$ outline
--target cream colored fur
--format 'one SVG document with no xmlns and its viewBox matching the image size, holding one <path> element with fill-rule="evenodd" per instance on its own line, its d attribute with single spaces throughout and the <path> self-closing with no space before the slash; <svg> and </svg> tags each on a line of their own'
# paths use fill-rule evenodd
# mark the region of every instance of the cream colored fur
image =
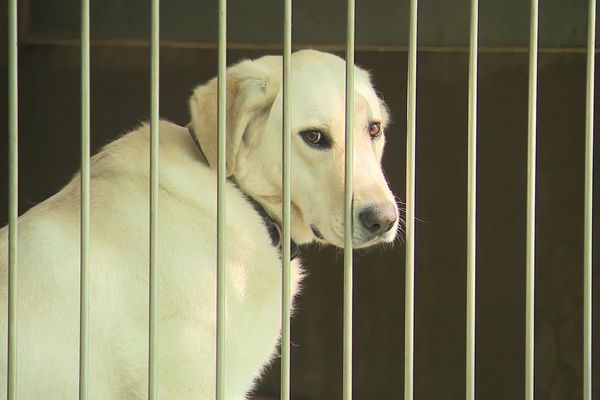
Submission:
<svg viewBox="0 0 600 400">
<path fill-rule="evenodd" d="M 146 399 L 148 334 L 148 179 L 149 130 L 146 124 L 114 141 L 92 158 L 91 174 L 90 367 L 90 400 Z M 186 128 L 164 121 L 160 124 L 159 263 L 159 399 L 214 399 L 215 359 L 216 170 L 199 162 L 198 153 Z M 17 398 L 21 399 L 77 399 L 78 382 L 79 278 L 79 177 L 78 173 L 61 191 L 22 215 L 19 221 Z M 343 244 L 344 61 L 334 56 L 314 51 L 303 51 L 293 54 L 292 99 L 292 237 L 302 244 L 317 240 L 339 246 Z M 277 353 L 280 325 L 281 267 L 279 250 L 274 247 L 259 215 L 237 186 L 227 183 L 227 239 L 226 378 L 228 399 L 243 399 L 252 388 L 262 370 Z M 264 57 L 254 61 L 244 61 L 228 69 L 227 158 L 228 175 L 234 177 L 241 189 L 263 204 L 277 221 L 281 216 L 281 57 Z M 371 140 L 365 130 L 370 119 L 387 123 L 387 111 L 372 89 L 367 72 L 356 68 L 356 86 L 354 196 L 355 210 L 363 204 L 393 200 L 380 166 L 384 137 Z M 196 89 L 190 101 L 192 123 L 212 167 L 216 162 L 216 79 Z M 0 337 L 7 337 L 7 227 L 0 229 Z M 309 147 L 297 133 L 307 127 L 327 129 L 336 143 L 326 152 Z M 357 248 L 395 239 L 396 225 L 384 236 L 368 239 L 360 229 L 355 230 L 354 241 Z M 6 394 L 6 346 L 0 346 L 0 399 Z M 299 260 L 292 261 L 292 296 L 298 292 L 302 271 Z M 317 226 L 324 239 L 316 239 L 310 225 Z"/>
</svg>

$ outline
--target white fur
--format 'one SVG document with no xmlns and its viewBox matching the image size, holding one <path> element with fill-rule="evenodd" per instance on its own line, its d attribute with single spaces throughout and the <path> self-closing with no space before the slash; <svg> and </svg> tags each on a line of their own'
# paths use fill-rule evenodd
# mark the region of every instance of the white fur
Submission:
<svg viewBox="0 0 600 400">
<path fill-rule="evenodd" d="M 90 399 L 145 399 L 147 382 L 149 160 L 149 127 L 143 126 L 113 142 L 92 158 L 91 174 L 90 367 Z M 159 263 L 159 399 L 213 399 L 215 375 L 216 171 L 201 163 L 187 129 L 168 122 L 160 122 Z M 79 287 L 79 174 L 60 191 L 19 218 L 17 398 L 21 399 L 76 399 L 78 387 Z M 335 56 L 306 50 L 293 55 L 292 102 L 292 237 L 300 244 L 316 241 L 310 226 L 315 224 L 325 237 L 319 241 L 341 246 L 343 237 L 344 62 Z M 244 399 L 263 369 L 275 355 L 280 332 L 281 267 L 279 250 L 275 249 L 260 217 L 237 186 L 227 183 L 227 203 L 226 378 L 228 399 Z M 281 220 L 281 57 L 264 57 L 254 61 L 245 61 L 228 69 L 228 172 L 244 191 L 263 204 L 275 219 Z M 370 85 L 368 74 L 357 68 L 356 87 L 354 198 L 355 208 L 372 202 L 394 201 L 380 167 L 383 138 L 371 141 L 364 128 L 373 117 L 385 125 L 388 113 Z M 215 79 L 196 89 L 190 103 L 193 124 L 211 166 L 216 162 L 216 83 Z M 0 229 L 0 338 L 7 335 L 6 295 L 7 291 L 7 227 Z M 328 151 L 315 150 L 304 143 L 297 131 L 326 125 L 336 145 Z M 396 225 L 387 235 L 372 239 L 356 228 L 354 239 L 357 248 L 394 239 Z M 6 394 L 6 346 L 0 346 L 0 398 Z M 302 271 L 299 260 L 292 261 L 292 297 L 298 292 Z"/>
</svg>

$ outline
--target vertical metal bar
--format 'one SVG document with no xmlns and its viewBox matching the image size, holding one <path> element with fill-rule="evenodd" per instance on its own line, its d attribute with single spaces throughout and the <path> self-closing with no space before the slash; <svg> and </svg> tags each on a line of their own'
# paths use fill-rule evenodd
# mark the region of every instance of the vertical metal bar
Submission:
<svg viewBox="0 0 600 400">
<path fill-rule="evenodd" d="M 90 33 L 89 0 L 81 0 L 81 7 L 81 164 L 80 187 L 81 194 L 80 215 L 80 336 L 79 383 L 79 399 L 84 400 L 88 399 L 89 343 L 89 292 L 88 288 L 89 276 L 90 202 Z"/>
<path fill-rule="evenodd" d="M 158 266 L 159 214 L 158 206 L 159 178 L 159 52 L 160 48 L 159 23 L 159 0 L 151 0 L 151 120 L 150 173 L 150 251 L 149 286 L 149 338 L 148 399 L 153 400 L 157 399 L 157 384 L 158 364 L 157 355 L 158 313 Z"/>
<path fill-rule="evenodd" d="M 291 197 L 291 161 L 290 157 L 291 151 L 290 103 L 290 73 L 292 33 L 291 29 L 292 17 L 292 0 L 284 0 L 284 21 L 283 66 L 283 107 L 282 142 L 283 146 L 282 161 L 283 168 L 282 173 L 283 189 L 282 222 L 283 243 L 282 248 L 282 318 L 281 361 L 281 400 L 289 400 L 290 396 L 290 318 L 291 314 L 290 265 L 290 255 L 291 249 L 290 245 L 291 235 L 290 219 Z"/>
<path fill-rule="evenodd" d="M 593 183 L 594 119 L 594 90 L 595 82 L 594 78 L 595 64 L 595 37 L 596 15 L 596 0 L 590 0 L 588 14 L 587 72 L 586 115 L 586 139 L 585 162 L 585 193 L 584 216 L 584 302 L 583 364 L 583 400 L 592 400 L 592 321 L 593 317 L 592 310 L 592 239 Z"/>
<path fill-rule="evenodd" d="M 526 258 L 526 324 L 525 375 L 525 400 L 533 400 L 534 396 L 534 322 L 535 286 L 535 229 L 536 211 L 535 207 L 536 171 L 537 102 L 537 70 L 538 48 L 538 0 L 531 0 L 529 71 L 528 153 L 527 190 Z"/>
<path fill-rule="evenodd" d="M 469 69 L 468 118 L 468 190 L 467 213 L 467 294 L 466 301 L 467 305 L 466 348 L 466 400 L 475 400 L 475 330 L 476 324 L 475 320 L 476 304 L 476 203 L 477 161 L 477 93 L 478 41 L 478 0 L 471 0 L 470 30 Z"/>
<path fill-rule="evenodd" d="M 226 0 L 219 0 L 219 15 L 218 20 L 219 24 L 218 55 L 218 157 L 217 190 L 218 205 L 217 210 L 218 215 L 217 222 L 217 338 L 216 349 L 217 353 L 216 362 L 216 400 L 223 400 L 227 398 L 225 391 L 226 390 L 224 357 L 225 347 L 225 310 L 226 306 L 225 289 L 225 246 L 226 234 L 225 230 L 226 218 L 225 209 L 226 159 L 226 8 L 227 4 Z"/>
<path fill-rule="evenodd" d="M 9 187 L 8 204 L 8 224 L 9 228 L 8 237 L 9 241 L 8 254 L 8 301 L 7 376 L 7 398 L 11 400 L 16 398 L 17 359 L 16 355 L 17 333 L 16 317 L 17 301 L 16 293 L 17 287 L 17 233 L 18 211 L 18 47 L 17 24 L 17 0 L 8 0 L 8 80 L 9 95 L 8 106 L 8 119 L 9 173 L 8 179 Z"/>
<path fill-rule="evenodd" d="M 416 136 L 416 96 L 417 74 L 417 30 L 418 0 L 410 0 L 410 20 L 407 88 L 407 156 L 406 179 L 406 258 L 405 295 L 405 357 L 404 380 L 404 400 L 413 400 L 414 390 L 414 319 L 415 301 L 414 297 L 415 241 L 415 168 Z"/>
<path fill-rule="evenodd" d="M 346 62 L 346 96 L 345 119 L 345 185 L 344 208 L 345 213 L 344 264 L 344 280 L 343 345 L 343 400 L 352 400 L 352 355 L 353 287 L 353 174 L 354 136 L 354 57 L 355 35 L 355 0 L 347 0 Z"/>
</svg>

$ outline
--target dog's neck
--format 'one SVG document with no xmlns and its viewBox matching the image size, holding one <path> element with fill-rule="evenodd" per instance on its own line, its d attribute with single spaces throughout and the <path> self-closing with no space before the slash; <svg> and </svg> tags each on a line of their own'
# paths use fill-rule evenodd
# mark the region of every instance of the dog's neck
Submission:
<svg viewBox="0 0 600 400">
<path fill-rule="evenodd" d="M 228 179 L 234 184 L 235 184 L 253 206 L 256 211 L 261 217 L 271 238 L 273 245 L 278 248 L 281 253 L 282 251 L 282 232 L 280 224 L 275 219 L 271 217 L 262 205 L 240 187 L 234 179 Z M 188 131 L 193 141 L 199 152 L 200 161 L 205 164 L 209 165 L 207 158 L 199 142 L 195 131 L 191 123 L 188 126 Z M 300 247 L 292 240 L 290 243 L 290 259 L 293 260 L 300 254 Z"/>
</svg>

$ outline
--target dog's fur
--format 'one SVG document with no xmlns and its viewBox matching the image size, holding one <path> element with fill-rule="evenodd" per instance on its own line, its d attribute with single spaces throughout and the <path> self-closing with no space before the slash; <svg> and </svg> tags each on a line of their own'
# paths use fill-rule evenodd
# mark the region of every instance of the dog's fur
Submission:
<svg viewBox="0 0 600 400">
<path fill-rule="evenodd" d="M 227 278 L 225 331 L 227 399 L 244 399 L 263 369 L 275 355 L 280 332 L 281 266 L 279 249 L 273 246 L 263 221 L 245 195 L 254 197 L 277 222 L 281 220 L 281 135 L 282 113 L 281 57 L 271 56 L 237 64 L 227 71 L 227 172 L 238 184 L 226 184 L 227 234 L 226 262 Z M 203 164 L 186 128 L 164 121 L 160 123 L 159 263 L 159 399 L 213 399 L 215 378 L 216 208 L 216 78 L 195 90 L 190 102 L 192 123 L 210 165 Z M 92 158 L 91 170 L 90 371 L 90 399 L 145 399 L 147 386 L 149 155 L 149 128 L 145 125 L 113 142 Z M 17 295 L 18 349 L 18 399 L 76 399 L 78 387 L 79 287 L 79 219 L 80 179 L 78 174 L 60 191 L 19 218 Z M 308 50 L 294 53 L 292 60 L 292 237 L 299 245 L 317 241 L 343 247 L 344 133 L 344 61 L 333 55 Z M 370 121 L 380 121 L 383 130 L 388 119 L 385 105 L 377 96 L 365 71 L 356 67 L 354 169 L 354 246 L 361 247 L 394 240 L 397 226 L 376 237 L 360 228 L 357 212 L 365 205 L 395 202 L 380 167 L 384 136 L 372 139 L 367 131 Z M 7 336 L 7 227 L 0 229 L 0 338 Z M 309 146 L 298 133 L 309 128 L 327 132 L 334 143 L 328 150 Z M 0 394 L 6 394 L 6 346 L 0 346 Z M 299 260 L 292 261 L 292 297 L 297 293 L 303 272 Z"/>
</svg>

